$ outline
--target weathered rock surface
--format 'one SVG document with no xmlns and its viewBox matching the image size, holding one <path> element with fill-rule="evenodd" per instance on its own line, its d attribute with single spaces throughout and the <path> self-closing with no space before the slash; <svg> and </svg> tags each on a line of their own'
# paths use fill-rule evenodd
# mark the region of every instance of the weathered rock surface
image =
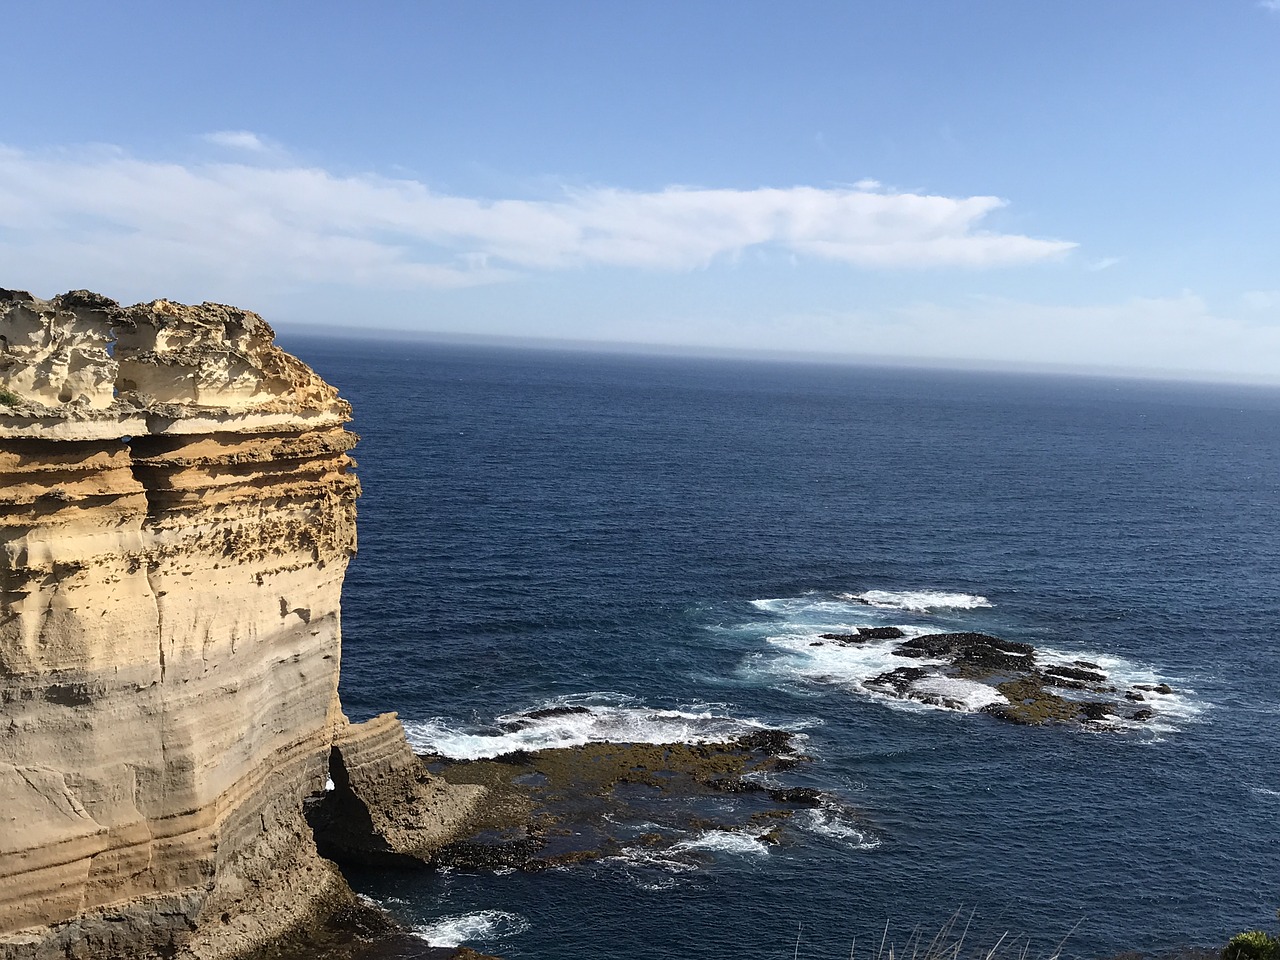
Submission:
<svg viewBox="0 0 1280 960">
<path fill-rule="evenodd" d="M 254 314 L 221 305 L 185 306 L 162 301 L 127 308 L 83 290 L 45 301 L 0 289 L 0 958 L 236 955 L 351 899 L 335 865 L 320 856 L 302 808 L 307 797 L 324 794 L 332 758 L 341 757 L 345 792 L 360 797 L 370 812 L 369 841 L 396 850 L 439 843 L 475 799 L 431 779 L 412 755 L 394 716 L 350 726 L 338 701 L 341 585 L 357 539 L 348 404 L 308 367 L 274 346 L 271 327 Z M 389 795 L 414 795 L 412 811 L 389 812 Z"/>
</svg>

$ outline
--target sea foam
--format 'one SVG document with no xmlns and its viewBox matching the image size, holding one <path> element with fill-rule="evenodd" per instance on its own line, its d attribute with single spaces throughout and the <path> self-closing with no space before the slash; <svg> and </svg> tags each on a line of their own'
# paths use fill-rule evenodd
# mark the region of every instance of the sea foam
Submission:
<svg viewBox="0 0 1280 960">
<path fill-rule="evenodd" d="M 481 729 L 459 727 L 443 719 L 403 722 L 410 743 L 416 751 L 434 753 L 453 759 L 489 759 L 519 751 L 572 747 L 592 743 L 703 743 L 724 742 L 769 727 L 760 721 L 731 718 L 710 710 L 666 710 L 613 703 L 589 702 L 603 695 L 574 697 L 543 704 L 533 710 L 498 717 L 493 726 Z"/>
<path fill-rule="evenodd" d="M 760 838 L 749 833 L 721 830 L 708 830 L 695 837 L 677 842 L 671 847 L 672 852 L 691 851 L 703 851 L 755 856 L 768 855 L 769 848 Z"/>
<path fill-rule="evenodd" d="M 902 591 L 871 590 L 858 594 L 843 594 L 844 598 L 876 607 L 924 613 L 936 610 L 962 610 L 994 607 L 987 597 L 963 593 L 927 590 Z"/>
<path fill-rule="evenodd" d="M 507 938 L 524 932 L 529 929 L 529 922 L 517 914 L 495 910 L 485 910 L 471 913 L 445 917 L 431 923 L 417 926 L 412 931 L 415 936 L 425 941 L 432 947 L 454 948 L 469 942 L 481 942 Z"/>
</svg>

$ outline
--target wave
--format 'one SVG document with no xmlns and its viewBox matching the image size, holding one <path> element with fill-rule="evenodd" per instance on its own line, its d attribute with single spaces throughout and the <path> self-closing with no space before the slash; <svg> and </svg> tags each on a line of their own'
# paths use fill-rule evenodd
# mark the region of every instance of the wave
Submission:
<svg viewBox="0 0 1280 960">
<path fill-rule="evenodd" d="M 413 935 L 425 941 L 432 947 L 455 948 L 467 942 L 488 941 L 507 938 L 527 931 L 530 925 L 527 920 L 516 914 L 495 910 L 485 910 L 472 913 L 446 917 L 432 923 L 416 926 L 412 931 Z"/>
<path fill-rule="evenodd" d="M 943 609 L 961 610 L 994 607 L 987 597 L 963 593 L 925 590 L 907 591 L 870 590 L 859 594 L 841 594 L 842 598 L 855 601 L 875 607 L 923 613 Z"/>
<path fill-rule="evenodd" d="M 617 703 L 621 698 L 598 694 L 562 698 L 526 711 L 498 717 L 493 724 L 482 728 L 461 728 L 441 719 L 403 722 L 410 743 L 416 751 L 433 753 L 453 759 L 489 759 L 517 752 L 579 746 L 590 743 L 722 743 L 770 726 L 755 720 L 733 718 L 711 710 L 664 710 Z M 607 698 L 614 702 L 597 702 Z"/>
<path fill-rule="evenodd" d="M 800 812 L 794 820 L 798 825 L 814 834 L 837 840 L 856 850 L 871 850 L 880 846 L 881 841 L 871 836 L 849 820 L 839 816 L 835 811 L 827 808 L 816 808 Z"/>
<path fill-rule="evenodd" d="M 680 841 L 671 847 L 671 852 L 694 851 L 703 851 L 757 856 L 769 854 L 769 848 L 760 838 L 749 833 L 712 829 L 704 832 L 696 837 Z"/>
<path fill-rule="evenodd" d="M 994 604 L 985 596 L 952 591 L 926 590 L 893 591 L 885 590 L 869 590 L 861 593 L 846 592 L 835 594 L 811 592 L 794 597 L 764 598 L 751 601 L 752 606 L 763 612 L 814 624 L 841 625 L 859 622 L 866 625 L 869 617 L 879 624 L 886 612 L 901 612 L 913 614 L 993 608 Z"/>
</svg>

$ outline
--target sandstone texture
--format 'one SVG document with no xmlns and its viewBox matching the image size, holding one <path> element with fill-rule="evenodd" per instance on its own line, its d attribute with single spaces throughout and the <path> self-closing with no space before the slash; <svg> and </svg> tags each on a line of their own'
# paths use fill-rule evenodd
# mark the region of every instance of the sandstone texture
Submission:
<svg viewBox="0 0 1280 960">
<path fill-rule="evenodd" d="M 475 803 L 477 790 L 455 790 L 425 774 L 392 714 L 353 726 L 339 705 L 340 592 L 356 537 L 350 406 L 307 366 L 274 346 L 271 328 L 255 314 L 212 303 L 194 307 L 162 301 L 127 307 L 81 290 L 48 300 L 0 289 L 0 957 L 233 957 L 350 901 L 350 891 L 333 863 L 321 857 L 303 806 L 317 802 L 335 772 L 335 802 L 364 807 L 364 822 L 347 826 L 339 847 L 407 855 L 441 843 Z"/>
</svg>

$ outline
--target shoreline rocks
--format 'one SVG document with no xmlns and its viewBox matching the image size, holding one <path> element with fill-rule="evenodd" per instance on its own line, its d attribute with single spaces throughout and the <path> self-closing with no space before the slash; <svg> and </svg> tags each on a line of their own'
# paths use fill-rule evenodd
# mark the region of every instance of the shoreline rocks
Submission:
<svg viewBox="0 0 1280 960">
<path fill-rule="evenodd" d="M 468 870 L 513 869 L 531 871 L 625 855 L 628 849 L 679 852 L 692 834 L 708 831 L 744 834 L 769 845 L 785 842 L 787 821 L 798 810 L 838 804 L 835 799 L 805 785 L 776 786 L 775 776 L 809 760 L 791 749 L 792 734 L 779 730 L 763 730 L 722 743 L 597 743 L 508 754 L 487 760 L 452 760 L 430 755 L 424 757 L 434 774 L 454 785 L 481 784 L 487 791 L 482 811 L 473 820 L 469 836 L 437 850 L 430 864 Z"/>
</svg>

